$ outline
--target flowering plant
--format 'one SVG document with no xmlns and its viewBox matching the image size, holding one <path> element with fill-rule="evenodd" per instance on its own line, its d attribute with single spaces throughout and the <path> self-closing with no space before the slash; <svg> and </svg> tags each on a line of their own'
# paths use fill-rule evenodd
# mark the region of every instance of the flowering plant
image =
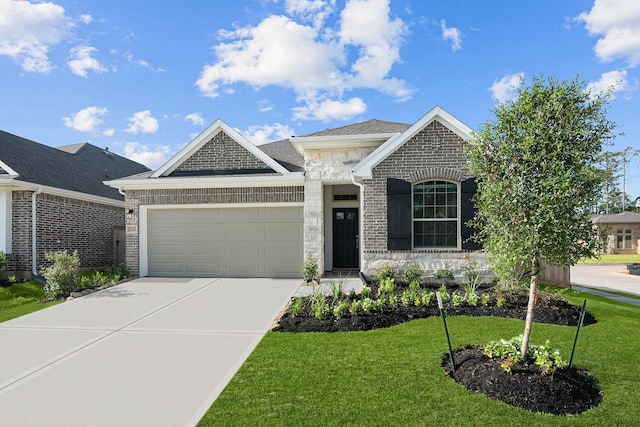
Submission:
<svg viewBox="0 0 640 427">
<path fill-rule="evenodd" d="M 498 307 L 502 307 L 507 304 L 507 299 L 505 295 L 501 295 L 497 297 L 496 304 Z"/>
<path fill-rule="evenodd" d="M 518 363 L 522 361 L 522 354 L 521 349 L 523 336 L 520 335 L 508 341 L 503 339 L 497 342 L 493 341 L 485 345 L 483 353 L 491 358 L 503 358 L 501 366 L 507 373 L 512 373 L 513 369 Z M 550 342 L 547 340 L 543 346 L 528 345 L 529 355 L 533 362 L 541 368 L 543 373 L 553 373 L 556 369 L 564 366 L 567 364 L 561 357 L 559 351 L 552 351 L 550 348 Z"/>
</svg>

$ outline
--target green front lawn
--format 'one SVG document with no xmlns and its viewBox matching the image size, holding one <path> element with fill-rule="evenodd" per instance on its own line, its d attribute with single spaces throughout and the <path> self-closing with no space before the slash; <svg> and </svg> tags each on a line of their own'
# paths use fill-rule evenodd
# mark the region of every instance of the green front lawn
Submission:
<svg viewBox="0 0 640 427">
<path fill-rule="evenodd" d="M 640 321 L 640 307 L 618 303 L 599 297 L 568 290 L 560 290 L 570 301 L 580 306 L 584 298 L 588 298 L 588 309 L 600 322 L 582 328 L 575 365 L 590 371 L 599 380 L 604 392 L 604 401 L 600 406 L 577 416 L 559 416 L 531 413 L 469 391 L 446 376 L 440 367 L 440 359 L 447 349 L 441 318 L 421 319 L 391 328 L 362 332 L 336 333 L 268 333 L 200 422 L 200 426 L 425 426 L 510 425 L 555 426 L 637 425 L 639 363 L 640 341 L 635 339 Z M 519 320 L 483 317 L 449 317 L 448 325 L 454 347 L 470 344 L 483 344 L 495 339 L 512 337 L 522 333 L 524 322 Z M 535 324 L 532 333 L 532 344 L 543 344 L 546 339 L 568 360 L 576 331 L 575 327 Z"/>
<path fill-rule="evenodd" d="M 30 281 L 16 284 L 6 287 L 0 287 L 0 322 L 15 318 L 33 312 L 37 311 L 62 302 L 61 300 L 40 304 L 39 301 L 43 300 L 45 296 L 43 289 L 43 285 L 36 281 Z"/>
<path fill-rule="evenodd" d="M 591 265 L 604 265 L 625 264 L 640 263 L 640 254 L 603 254 L 596 258 L 592 258 L 583 260 L 578 264 Z"/>
</svg>

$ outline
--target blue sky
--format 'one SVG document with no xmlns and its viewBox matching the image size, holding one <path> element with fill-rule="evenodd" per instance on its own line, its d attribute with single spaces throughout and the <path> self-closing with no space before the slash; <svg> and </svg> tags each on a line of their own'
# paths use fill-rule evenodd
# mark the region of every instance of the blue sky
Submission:
<svg viewBox="0 0 640 427">
<path fill-rule="evenodd" d="M 437 104 L 474 129 L 493 117 L 491 110 L 497 101 L 512 97 L 521 76 L 552 75 L 562 80 L 579 76 L 597 90 L 616 84 L 609 116 L 626 135 L 617 139 L 613 149 L 640 148 L 640 2 L 625 0 L 542 0 L 533 2 L 452 0 L 267 0 L 201 1 L 114 0 L 106 1 L 53 0 L 49 2 L 0 0 L 0 129 L 55 147 L 87 141 L 156 168 L 218 117 L 257 144 L 370 119 L 413 123 Z M 637 157 L 627 170 L 627 191 L 634 198 L 640 195 L 640 161 Z"/>
</svg>

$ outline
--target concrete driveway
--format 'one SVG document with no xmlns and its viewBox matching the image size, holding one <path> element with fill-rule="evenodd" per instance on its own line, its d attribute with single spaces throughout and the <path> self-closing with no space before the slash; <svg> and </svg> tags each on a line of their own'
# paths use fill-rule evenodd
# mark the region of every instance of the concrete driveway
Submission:
<svg viewBox="0 0 640 427">
<path fill-rule="evenodd" d="M 299 280 L 267 279 L 176 279 L 142 278 L 0 324 L 0 426 L 52 426 L 191 426 L 196 424 L 268 330 L 273 320 L 298 288 Z"/>
</svg>

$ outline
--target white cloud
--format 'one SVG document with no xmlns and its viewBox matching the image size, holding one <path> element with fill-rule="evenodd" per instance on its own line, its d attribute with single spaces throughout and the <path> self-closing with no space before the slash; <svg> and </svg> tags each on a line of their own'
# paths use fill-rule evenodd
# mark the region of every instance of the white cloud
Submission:
<svg viewBox="0 0 640 427">
<path fill-rule="evenodd" d="M 614 70 L 609 72 L 603 73 L 598 81 L 589 83 L 586 88 L 592 95 L 603 93 L 611 89 L 613 95 L 617 92 L 630 92 L 638 89 L 637 83 L 633 84 L 628 80 L 627 75 L 628 74 L 626 70 Z"/>
<path fill-rule="evenodd" d="M 135 134 L 140 133 L 154 133 L 158 130 L 159 126 L 158 120 L 154 118 L 149 110 L 141 111 L 135 113 L 129 120 L 130 125 L 126 130 L 126 132 Z"/>
<path fill-rule="evenodd" d="M 80 132 L 92 132 L 103 122 L 102 118 L 108 114 L 107 108 L 102 108 L 94 106 L 90 106 L 81 110 L 69 117 L 63 117 L 62 119 L 65 125 L 66 126 Z"/>
<path fill-rule="evenodd" d="M 271 111 L 273 109 L 273 105 L 267 99 L 263 99 L 259 101 L 258 110 L 263 113 Z"/>
<path fill-rule="evenodd" d="M 216 98 L 223 93 L 234 93 L 230 86 L 237 83 L 245 83 L 257 89 L 270 85 L 293 89 L 298 101 L 303 105 L 293 112 L 300 117 L 329 119 L 327 111 L 313 112 L 311 108 L 326 106 L 330 102 L 355 107 L 354 99 L 345 102 L 341 99 L 344 92 L 355 89 L 373 89 L 389 95 L 400 101 L 408 100 L 414 92 L 405 81 L 389 76 L 392 66 L 400 61 L 400 48 L 408 31 L 404 21 L 390 17 L 389 0 L 348 0 L 340 14 L 339 31 L 325 24 L 326 17 L 335 10 L 335 0 L 288 0 L 285 5 L 287 12 L 300 19 L 302 24 L 286 16 L 270 15 L 256 26 L 237 27 L 233 30 L 224 30 L 219 32 L 220 43 L 213 48 L 217 60 L 213 64 L 204 66 L 196 85 L 204 96 Z M 305 24 L 315 12 L 322 14 L 322 19 L 313 19 L 313 26 Z"/>
<path fill-rule="evenodd" d="M 189 121 L 190 122 L 194 125 L 203 126 L 205 123 L 205 121 L 201 114 L 202 113 L 196 112 L 189 114 L 185 116 L 185 121 Z"/>
<path fill-rule="evenodd" d="M 492 94 L 493 98 L 500 102 L 504 102 L 515 98 L 518 87 L 522 84 L 522 80 L 524 77 L 524 72 L 513 74 L 507 74 L 500 80 L 493 83 L 489 90 Z"/>
<path fill-rule="evenodd" d="M 312 22 L 314 27 L 318 28 L 322 26 L 327 17 L 335 11 L 335 0 L 326 1 L 324 0 L 285 0 L 285 8 L 288 14 L 298 16 L 305 21 Z"/>
<path fill-rule="evenodd" d="M 107 128 L 109 129 L 106 129 L 102 132 L 103 136 L 113 136 L 115 133 L 115 129 L 111 128 Z"/>
<path fill-rule="evenodd" d="M 73 48 L 69 51 L 70 55 L 70 59 L 67 63 L 72 73 L 83 77 L 88 78 L 87 71 L 91 70 L 98 73 L 103 73 L 108 70 L 102 66 L 99 61 L 90 56 L 99 51 L 95 48 L 90 46 L 78 46 Z"/>
<path fill-rule="evenodd" d="M 300 120 L 312 120 L 329 121 L 333 119 L 348 120 L 366 111 L 367 107 L 362 99 L 356 97 L 347 101 L 325 100 L 322 101 L 308 100 L 307 105 L 293 108 L 294 118 Z"/>
<path fill-rule="evenodd" d="M 253 126 L 249 127 L 246 132 L 240 132 L 245 135 L 250 141 L 256 145 L 260 145 L 265 143 L 288 138 L 295 134 L 294 130 L 288 126 L 278 123 L 273 124 L 275 125 Z"/>
<path fill-rule="evenodd" d="M 79 16 L 79 21 L 85 24 L 89 24 L 93 21 L 93 17 L 91 15 L 87 14 L 83 14 Z"/>
<path fill-rule="evenodd" d="M 158 168 L 167 161 L 168 158 L 171 151 L 169 147 L 165 145 L 161 145 L 153 147 L 137 142 L 128 142 L 124 145 L 123 152 L 125 157 L 142 164 L 154 170 Z"/>
<path fill-rule="evenodd" d="M 626 58 L 630 66 L 637 66 L 640 62 L 640 2 L 625 0 L 595 0 L 593 7 L 590 11 L 581 13 L 576 19 L 583 22 L 590 34 L 600 36 L 594 48 L 596 55 L 601 61 L 608 62 L 618 58 Z"/>
<path fill-rule="evenodd" d="M 24 71 L 46 73 L 52 71 L 52 66 L 47 55 L 50 47 L 57 45 L 70 35 L 70 31 L 73 24 L 72 19 L 67 16 L 63 7 L 52 3 L 33 3 L 21 0 L 0 0 L 0 55 L 6 55 L 12 58 L 21 66 Z"/>
<path fill-rule="evenodd" d="M 451 42 L 451 46 L 453 51 L 460 50 L 462 48 L 461 44 L 462 34 L 457 28 L 453 27 L 446 27 L 446 20 L 441 20 L 440 24 L 442 32 L 442 36 L 443 40 Z"/>
</svg>

